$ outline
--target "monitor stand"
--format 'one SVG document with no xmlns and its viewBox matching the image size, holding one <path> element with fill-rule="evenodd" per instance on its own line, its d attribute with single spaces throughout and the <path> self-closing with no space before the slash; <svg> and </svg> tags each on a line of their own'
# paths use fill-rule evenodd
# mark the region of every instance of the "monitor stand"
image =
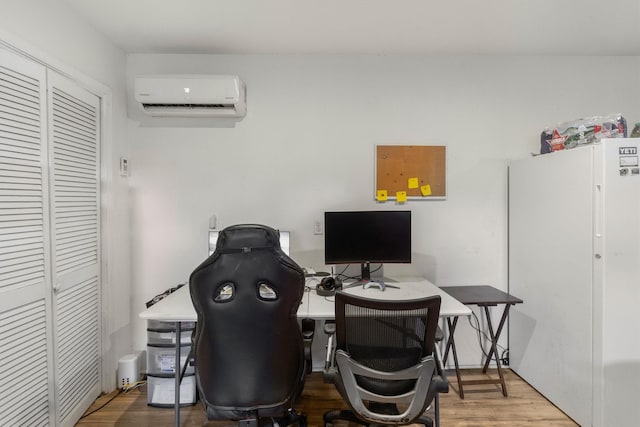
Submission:
<svg viewBox="0 0 640 427">
<path fill-rule="evenodd" d="M 361 279 L 360 281 L 364 283 L 371 281 L 370 270 L 370 263 L 368 262 L 363 262 L 361 265 Z"/>
<path fill-rule="evenodd" d="M 378 280 L 371 280 L 370 269 L 370 262 L 365 262 L 361 264 L 361 278 L 358 284 L 362 284 L 364 289 L 368 289 L 374 287 L 384 291 L 386 287 L 385 283 L 382 279 Z"/>
<path fill-rule="evenodd" d="M 385 283 L 389 281 L 394 283 L 394 280 L 390 279 L 383 279 L 383 278 L 372 280 L 370 273 L 370 262 L 366 262 L 361 264 L 361 279 L 354 282 L 348 283 L 343 285 L 342 289 L 346 289 L 362 285 L 364 289 L 377 288 L 382 291 L 389 287 L 392 288 L 397 288 L 399 287 Z"/>
</svg>

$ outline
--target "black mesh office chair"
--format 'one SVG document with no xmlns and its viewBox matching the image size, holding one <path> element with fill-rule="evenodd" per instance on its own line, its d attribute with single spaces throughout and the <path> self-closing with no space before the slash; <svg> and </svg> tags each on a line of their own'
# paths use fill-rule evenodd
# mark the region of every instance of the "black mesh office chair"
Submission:
<svg viewBox="0 0 640 427">
<path fill-rule="evenodd" d="M 215 252 L 191 274 L 189 285 L 192 299 L 197 315 L 197 323 L 193 338 L 196 380 L 200 399 L 205 405 L 208 420 L 234 420 L 241 426 L 263 425 L 264 420 L 274 419 L 281 426 L 296 424 L 306 427 L 306 418 L 296 413 L 292 406 L 302 390 L 306 373 L 310 365 L 310 334 L 303 336 L 296 315 L 303 295 L 305 279 L 302 269 L 281 250 L 277 231 L 269 227 L 258 225 L 236 225 L 221 231 Z M 309 348 L 305 353 L 305 343 Z"/>
<path fill-rule="evenodd" d="M 335 335 L 336 341 L 334 357 L 329 357 L 325 373 L 325 381 L 334 383 L 351 410 L 337 410 L 324 413 L 325 427 L 333 424 L 335 420 L 346 420 L 367 426 L 382 425 L 406 425 L 417 423 L 432 427 L 433 421 L 425 412 L 439 392 L 448 392 L 448 384 L 434 356 L 435 338 L 440 307 L 440 296 L 433 296 L 415 300 L 401 301 L 375 300 L 337 292 L 335 299 L 336 312 Z"/>
</svg>

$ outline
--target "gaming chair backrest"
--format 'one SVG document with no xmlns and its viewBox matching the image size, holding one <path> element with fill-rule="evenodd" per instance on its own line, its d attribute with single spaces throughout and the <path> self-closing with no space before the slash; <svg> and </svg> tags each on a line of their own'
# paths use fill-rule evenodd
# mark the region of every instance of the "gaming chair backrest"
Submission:
<svg viewBox="0 0 640 427">
<path fill-rule="evenodd" d="M 303 341 L 296 314 L 304 292 L 304 275 L 302 269 L 281 250 L 278 231 L 262 225 L 239 225 L 225 228 L 220 234 L 215 252 L 190 275 L 190 289 L 192 300 L 198 316 L 196 330 L 193 341 L 196 367 L 196 378 L 200 396 L 207 408 L 209 419 L 237 419 L 259 408 L 261 416 L 273 416 L 291 407 L 292 401 L 300 390 L 305 373 Z"/>
</svg>

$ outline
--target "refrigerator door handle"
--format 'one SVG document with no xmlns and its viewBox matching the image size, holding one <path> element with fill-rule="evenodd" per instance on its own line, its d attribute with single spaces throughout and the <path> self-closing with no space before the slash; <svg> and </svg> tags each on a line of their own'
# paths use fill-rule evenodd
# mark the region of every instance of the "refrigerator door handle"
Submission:
<svg viewBox="0 0 640 427">
<path fill-rule="evenodd" d="M 595 187 L 594 213 L 595 227 L 595 238 L 602 238 L 602 215 L 601 184 L 596 184 Z"/>
</svg>

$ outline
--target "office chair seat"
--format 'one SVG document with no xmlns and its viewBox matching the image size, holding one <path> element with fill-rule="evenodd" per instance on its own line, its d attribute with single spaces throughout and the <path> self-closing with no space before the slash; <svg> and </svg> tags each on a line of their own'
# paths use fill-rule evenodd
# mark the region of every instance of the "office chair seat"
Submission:
<svg viewBox="0 0 640 427">
<path fill-rule="evenodd" d="M 361 365 L 371 368 L 377 368 L 382 371 L 391 372 L 410 367 L 414 362 L 420 358 L 420 351 L 414 348 L 404 349 L 399 349 L 396 347 L 375 347 L 356 345 L 350 345 L 350 354 L 353 359 L 359 361 Z M 411 379 L 403 380 L 396 379 L 392 381 L 383 380 L 371 377 L 356 375 L 356 383 L 363 388 L 384 396 L 391 396 L 405 393 L 413 388 L 416 381 Z"/>
</svg>

